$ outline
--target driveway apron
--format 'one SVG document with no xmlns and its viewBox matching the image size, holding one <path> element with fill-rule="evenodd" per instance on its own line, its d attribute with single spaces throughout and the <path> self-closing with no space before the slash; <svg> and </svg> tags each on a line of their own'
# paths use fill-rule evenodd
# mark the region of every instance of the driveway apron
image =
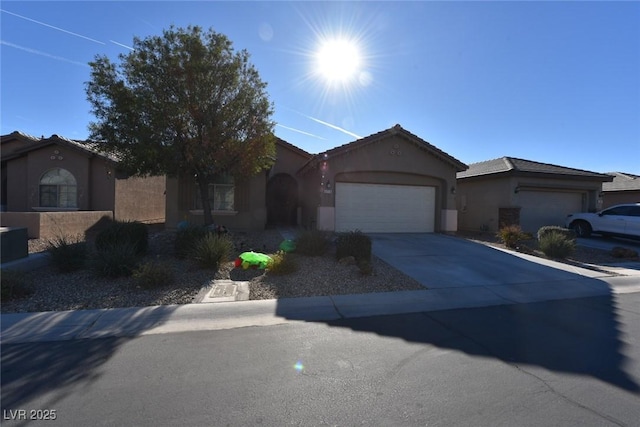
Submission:
<svg viewBox="0 0 640 427">
<path fill-rule="evenodd" d="M 503 251 L 485 245 L 446 235 L 430 233 L 414 234 L 385 234 L 371 233 L 373 253 L 378 257 L 430 289 L 495 286 L 570 281 L 584 278 L 583 276 L 530 261 Z"/>
</svg>

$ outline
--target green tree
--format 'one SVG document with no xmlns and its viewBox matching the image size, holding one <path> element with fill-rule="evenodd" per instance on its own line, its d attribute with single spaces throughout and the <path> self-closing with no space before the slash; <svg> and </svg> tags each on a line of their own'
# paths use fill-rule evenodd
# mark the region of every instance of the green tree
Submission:
<svg viewBox="0 0 640 427">
<path fill-rule="evenodd" d="M 91 79 L 86 84 L 86 93 L 97 121 L 89 124 L 90 138 L 99 143 L 102 150 L 118 157 L 122 169 L 129 174 L 142 176 L 149 175 L 190 176 L 195 178 L 201 195 L 206 224 L 213 223 L 207 187 L 218 174 L 228 174 L 240 181 L 273 164 L 275 152 L 274 124 L 271 120 L 273 109 L 266 92 L 266 85 L 250 62 L 247 50 L 234 51 L 232 43 L 227 37 L 212 30 L 204 31 L 199 27 L 176 28 L 172 26 L 161 35 L 142 39 L 135 37 L 132 52 L 119 55 L 120 64 L 116 65 L 105 56 L 99 55 L 91 63 Z"/>
</svg>

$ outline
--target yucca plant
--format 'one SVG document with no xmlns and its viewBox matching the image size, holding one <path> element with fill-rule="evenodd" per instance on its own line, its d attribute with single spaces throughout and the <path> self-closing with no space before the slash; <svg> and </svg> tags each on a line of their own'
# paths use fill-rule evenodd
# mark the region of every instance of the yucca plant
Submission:
<svg viewBox="0 0 640 427">
<path fill-rule="evenodd" d="M 218 269 L 220 263 L 229 260 L 233 250 L 233 243 L 227 236 L 219 236 L 214 233 L 209 233 L 197 241 L 192 251 L 190 251 L 190 258 L 194 260 L 200 267 L 210 269 Z"/>
<path fill-rule="evenodd" d="M 73 237 L 62 235 L 47 241 L 47 252 L 49 253 L 52 264 L 62 273 L 66 273 L 78 270 L 84 267 L 88 256 L 87 244 L 79 236 Z"/>
</svg>

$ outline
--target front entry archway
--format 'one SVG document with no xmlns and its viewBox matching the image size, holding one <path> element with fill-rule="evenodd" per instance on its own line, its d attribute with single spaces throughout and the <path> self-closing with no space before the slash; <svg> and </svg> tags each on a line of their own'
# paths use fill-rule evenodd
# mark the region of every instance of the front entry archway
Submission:
<svg viewBox="0 0 640 427">
<path fill-rule="evenodd" d="M 269 225 L 297 225 L 298 189 L 296 180 L 288 174 L 281 173 L 274 176 L 268 181 L 266 194 L 267 212 L 267 221 Z"/>
</svg>

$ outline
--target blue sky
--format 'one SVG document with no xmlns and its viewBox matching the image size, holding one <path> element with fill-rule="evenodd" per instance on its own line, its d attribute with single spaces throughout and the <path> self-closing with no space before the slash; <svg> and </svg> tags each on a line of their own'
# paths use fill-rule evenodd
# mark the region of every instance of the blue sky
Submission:
<svg viewBox="0 0 640 427">
<path fill-rule="evenodd" d="M 509 156 L 600 172 L 619 171 L 640 174 L 640 2 L 173 2 L 60 2 L 2 1 L 1 7 L 1 135 L 17 130 L 36 136 L 56 134 L 69 138 L 85 139 L 91 116 L 84 89 L 89 76 L 88 62 L 102 53 L 117 61 L 117 55 L 129 53 L 134 38 L 161 34 L 169 26 L 199 25 L 227 35 L 238 49 L 246 49 L 265 83 L 275 111 L 276 135 L 314 154 L 391 127 L 396 123 L 465 163 Z M 335 56 L 345 44 L 352 50 L 342 57 L 342 66 L 359 57 L 343 80 L 331 80 L 319 63 L 318 53 L 327 42 L 333 42 L 327 53 Z"/>
</svg>

